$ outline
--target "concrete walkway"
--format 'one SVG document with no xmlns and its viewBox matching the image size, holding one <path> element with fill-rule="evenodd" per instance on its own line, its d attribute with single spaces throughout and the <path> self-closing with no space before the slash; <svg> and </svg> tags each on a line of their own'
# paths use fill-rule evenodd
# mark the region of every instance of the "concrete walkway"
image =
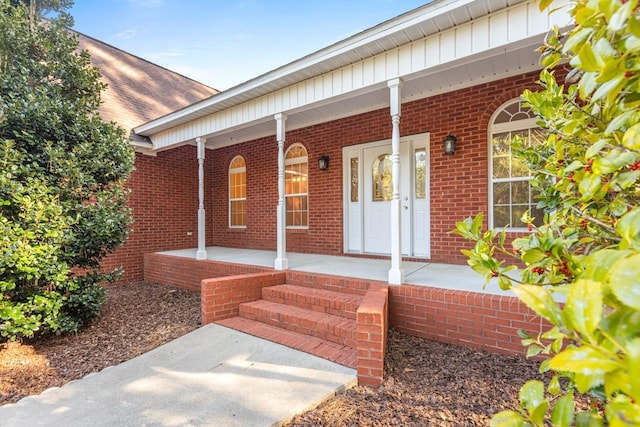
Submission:
<svg viewBox="0 0 640 427">
<path fill-rule="evenodd" d="M 266 426 L 277 425 L 306 410 L 312 408 L 337 392 L 356 384 L 356 371 L 320 358 L 214 324 L 210 324 L 136 358 L 57 388 L 48 389 L 40 395 L 25 398 L 15 404 L 0 407 L 0 426 L 244 426 Z"/>
</svg>

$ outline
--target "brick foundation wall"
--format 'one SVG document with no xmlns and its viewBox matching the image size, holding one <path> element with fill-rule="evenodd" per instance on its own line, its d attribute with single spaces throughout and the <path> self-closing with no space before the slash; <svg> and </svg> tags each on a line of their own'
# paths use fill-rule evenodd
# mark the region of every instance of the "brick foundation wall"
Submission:
<svg viewBox="0 0 640 427">
<path fill-rule="evenodd" d="M 431 340 L 470 347 L 496 353 L 526 355 L 526 350 L 521 344 L 516 332 L 520 329 L 524 329 L 534 336 L 550 326 L 516 298 L 505 295 L 492 295 L 466 291 L 451 290 L 413 285 L 390 286 L 390 323 L 401 332 Z"/>
<path fill-rule="evenodd" d="M 144 280 L 153 283 L 158 283 L 166 285 L 175 286 L 195 291 L 200 291 L 201 280 L 213 278 L 259 273 L 273 270 L 265 268 L 241 264 L 236 264 L 205 260 L 198 261 L 193 258 L 188 258 L 154 253 L 144 255 Z"/>
</svg>

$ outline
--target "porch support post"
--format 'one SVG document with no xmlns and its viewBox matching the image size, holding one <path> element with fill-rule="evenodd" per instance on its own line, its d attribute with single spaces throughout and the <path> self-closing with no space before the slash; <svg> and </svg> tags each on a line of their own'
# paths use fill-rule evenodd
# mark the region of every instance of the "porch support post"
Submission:
<svg viewBox="0 0 640 427">
<path fill-rule="evenodd" d="M 400 187 L 399 183 L 400 179 L 400 137 L 401 93 L 402 81 L 398 78 L 388 81 L 388 86 L 390 90 L 390 112 L 392 120 L 392 152 L 391 156 L 392 166 L 392 174 L 393 190 L 391 204 L 391 266 L 389 272 L 389 284 L 398 285 L 404 283 L 404 272 L 401 266 L 402 262 L 401 227 L 401 212 Z"/>
<path fill-rule="evenodd" d="M 276 121 L 277 129 L 278 157 L 278 195 L 277 218 L 277 255 L 274 268 L 277 270 L 284 270 L 288 269 L 288 261 L 286 257 L 286 229 L 285 184 L 284 150 L 285 134 L 285 123 L 287 116 L 283 113 L 279 113 L 274 116 Z"/>
<path fill-rule="evenodd" d="M 197 148 L 198 170 L 198 190 L 199 197 L 198 220 L 198 246 L 196 254 L 196 260 L 206 260 L 207 258 L 205 234 L 205 220 L 204 197 L 204 171 L 205 145 L 206 139 L 200 137 L 196 137 Z"/>
</svg>

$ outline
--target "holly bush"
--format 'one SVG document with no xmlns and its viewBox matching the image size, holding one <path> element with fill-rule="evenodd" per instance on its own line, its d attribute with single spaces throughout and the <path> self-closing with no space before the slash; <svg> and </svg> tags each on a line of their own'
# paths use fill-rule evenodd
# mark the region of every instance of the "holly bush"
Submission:
<svg viewBox="0 0 640 427">
<path fill-rule="evenodd" d="M 126 203 L 127 192 L 124 185 L 133 167 L 133 153 L 123 130 L 114 123 L 104 123 L 98 113 L 101 92 L 105 87 L 96 68 L 91 66 L 88 52 L 78 52 L 78 41 L 64 24 L 72 21 L 62 10 L 61 19 L 54 18 L 44 21 L 29 13 L 27 2 L 0 0 L 0 339 L 14 339 L 39 333 L 75 331 L 98 314 L 105 297 L 103 282 L 113 280 L 118 272 L 101 271 L 100 263 L 103 258 L 125 241 L 131 219 Z M 45 11 L 67 7 L 71 2 L 64 0 L 44 1 Z"/>
<path fill-rule="evenodd" d="M 547 131 L 546 140 L 537 147 L 519 149 L 516 154 L 532 170 L 532 185 L 539 194 L 538 206 L 545 210 L 543 225 L 537 227 L 527 214 L 522 219 L 532 231 L 524 237 L 510 240 L 507 230 L 482 230 L 483 214 L 457 223 L 455 232 L 475 242 L 474 248 L 464 251 L 472 268 L 490 280 L 496 277 L 502 289 L 509 289 L 525 304 L 548 322 L 548 328 L 537 337 L 521 334 L 528 356 L 547 355 L 539 369 L 553 373 L 548 386 L 537 380 L 528 381 L 520 390 L 520 406 L 517 411 L 503 411 L 493 417 L 492 426 L 542 426 L 551 423 L 559 426 L 640 425 L 640 154 L 640 8 L 638 0 L 575 0 L 567 6 L 575 24 L 569 29 L 554 28 L 541 48 L 540 91 L 524 91 L 522 97 L 537 115 L 539 126 Z M 589 410 L 577 411 L 573 398 L 579 394 L 586 394 L 593 405 Z M 562 82 L 556 75 L 558 65 L 571 69 Z M 542 11 L 550 6 L 550 0 L 540 2 Z"/>
</svg>

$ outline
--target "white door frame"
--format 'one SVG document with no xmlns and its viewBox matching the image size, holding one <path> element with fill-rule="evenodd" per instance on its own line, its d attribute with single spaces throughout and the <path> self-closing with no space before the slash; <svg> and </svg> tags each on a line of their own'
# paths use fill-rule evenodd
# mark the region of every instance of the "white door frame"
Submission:
<svg viewBox="0 0 640 427">
<path fill-rule="evenodd" d="M 401 164 L 401 168 L 411 168 L 408 175 L 412 178 L 409 187 L 411 196 L 407 206 L 410 211 L 410 230 L 411 242 L 408 246 L 410 253 L 403 256 L 426 258 L 430 258 L 430 188 L 429 133 L 400 137 L 401 144 L 409 144 L 409 165 L 404 158 Z M 387 145 L 391 151 L 391 139 L 386 139 L 343 148 L 343 249 L 345 253 L 365 253 L 364 237 L 365 229 L 365 205 L 364 197 L 365 173 L 370 173 L 364 162 L 364 153 L 365 149 L 380 147 Z M 426 185 L 425 192 L 427 198 L 419 202 L 426 205 L 426 209 L 421 210 L 418 215 L 415 198 L 415 175 L 413 158 L 416 148 L 424 148 L 426 156 Z M 352 202 L 352 160 L 357 161 L 357 184 L 356 188 L 357 192 Z M 421 249 L 417 251 L 415 234 L 418 229 L 422 229 L 424 234 Z M 427 223 L 425 227 L 417 227 L 418 219 Z M 406 201 L 402 200 L 404 207 Z"/>
</svg>

